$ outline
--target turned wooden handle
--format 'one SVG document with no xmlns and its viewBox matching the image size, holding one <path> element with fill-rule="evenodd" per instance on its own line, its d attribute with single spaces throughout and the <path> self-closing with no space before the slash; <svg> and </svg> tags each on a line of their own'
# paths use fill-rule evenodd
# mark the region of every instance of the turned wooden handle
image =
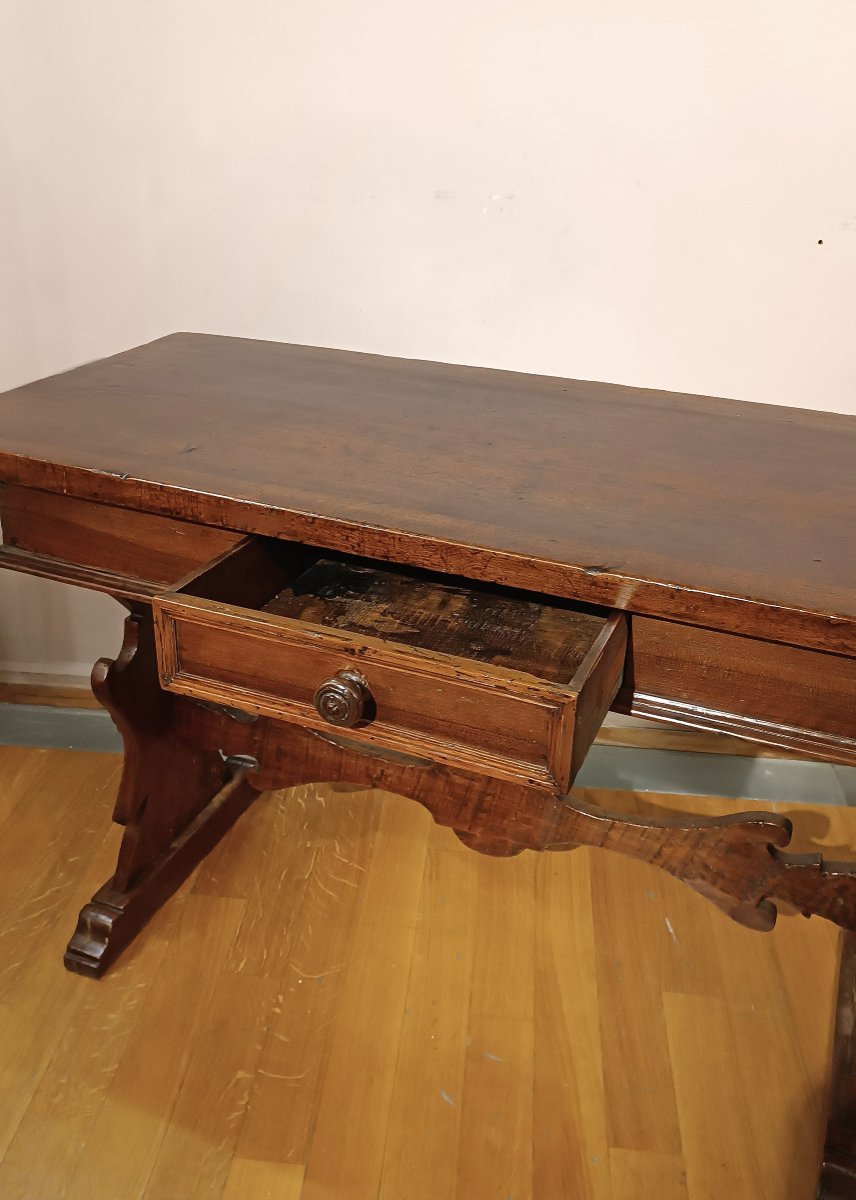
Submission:
<svg viewBox="0 0 856 1200">
<path fill-rule="evenodd" d="M 345 727 L 353 727 L 366 717 L 371 697 L 366 679 L 356 671 L 342 670 L 319 686 L 314 695 L 314 705 L 320 716 L 330 724 Z"/>
</svg>

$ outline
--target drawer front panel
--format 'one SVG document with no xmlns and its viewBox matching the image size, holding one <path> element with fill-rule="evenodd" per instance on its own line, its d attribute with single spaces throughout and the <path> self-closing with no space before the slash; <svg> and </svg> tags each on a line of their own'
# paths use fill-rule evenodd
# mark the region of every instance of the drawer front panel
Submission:
<svg viewBox="0 0 856 1200">
<path fill-rule="evenodd" d="M 851 764 L 856 762 L 856 659 L 645 617 L 632 615 L 632 646 L 627 677 L 616 704 L 621 710 L 702 729 L 713 729 L 808 755 Z"/>
<path fill-rule="evenodd" d="M 562 771 L 562 751 L 568 725 L 572 725 L 575 697 L 545 687 L 533 678 L 531 688 L 518 676 L 509 688 L 498 687 L 494 675 L 480 681 L 478 670 L 454 673 L 439 656 L 411 651 L 405 656 L 396 647 L 366 645 L 327 630 L 310 627 L 284 630 L 261 620 L 243 620 L 230 615 L 218 616 L 216 624 L 171 609 L 168 602 L 156 601 L 163 686 L 178 692 L 287 720 L 321 731 L 334 729 L 316 711 L 312 700 L 318 687 L 344 669 L 357 670 L 366 680 L 374 706 L 371 719 L 349 730 L 349 736 L 365 742 L 511 779 L 556 787 Z"/>
<path fill-rule="evenodd" d="M 314 550 L 301 544 L 248 538 L 181 582 L 177 589 L 152 598 L 162 686 L 199 699 L 301 725 L 320 734 L 348 730 L 348 741 L 449 766 L 566 793 L 622 681 L 627 645 L 627 617 L 536 595 L 496 589 L 452 577 Z"/>
</svg>

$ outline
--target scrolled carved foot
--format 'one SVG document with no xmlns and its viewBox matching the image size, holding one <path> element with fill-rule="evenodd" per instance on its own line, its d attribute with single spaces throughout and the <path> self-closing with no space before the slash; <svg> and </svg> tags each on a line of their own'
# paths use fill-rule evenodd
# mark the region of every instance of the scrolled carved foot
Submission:
<svg viewBox="0 0 856 1200">
<path fill-rule="evenodd" d="M 116 660 L 100 659 L 92 673 L 93 690 L 123 736 L 125 756 L 113 819 L 125 828 L 114 875 L 83 908 L 64 958 L 65 966 L 73 972 L 99 976 L 259 793 L 248 781 L 248 767 L 223 756 L 215 746 L 201 747 L 180 735 L 179 716 L 191 703 L 159 689 L 151 610 L 139 602 L 126 620 L 124 646 Z M 232 723 L 225 714 L 211 718 L 214 735 Z"/>
<path fill-rule="evenodd" d="M 76 930 L 69 943 L 64 958 L 65 967 L 75 973 L 99 977 L 142 928 L 152 915 L 179 886 L 259 793 L 246 781 L 246 771 L 240 769 L 235 775 L 134 881 L 126 890 L 119 890 L 115 877 L 102 887 L 80 912 Z"/>
<path fill-rule="evenodd" d="M 93 899 L 81 909 L 76 930 L 67 947 L 64 958 L 65 967 L 74 973 L 99 977 L 115 954 L 107 955 L 112 946 L 113 925 L 122 918 L 122 909 L 99 900 L 100 892 Z M 127 936 L 122 945 L 127 943 Z"/>
</svg>

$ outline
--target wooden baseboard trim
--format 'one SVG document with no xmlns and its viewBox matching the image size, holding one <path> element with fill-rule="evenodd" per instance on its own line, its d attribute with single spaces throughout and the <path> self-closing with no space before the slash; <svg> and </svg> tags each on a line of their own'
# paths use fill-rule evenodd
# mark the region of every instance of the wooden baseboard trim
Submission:
<svg viewBox="0 0 856 1200">
<path fill-rule="evenodd" d="M 0 703 L 30 705 L 65 708 L 98 709 L 100 706 L 89 688 L 79 686 L 5 680 L 0 676 Z"/>
</svg>

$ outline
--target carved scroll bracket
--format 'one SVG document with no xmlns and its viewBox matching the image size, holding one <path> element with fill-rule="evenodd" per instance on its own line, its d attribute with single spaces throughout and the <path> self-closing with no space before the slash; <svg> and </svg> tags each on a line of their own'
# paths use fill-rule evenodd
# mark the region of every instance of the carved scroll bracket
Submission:
<svg viewBox="0 0 856 1200">
<path fill-rule="evenodd" d="M 506 857 L 524 850 L 566 850 L 578 845 L 602 847 L 652 864 L 689 884 L 734 919 L 754 929 L 769 930 L 776 921 L 777 907 L 825 917 L 842 926 L 856 929 L 856 863 L 825 862 L 820 855 L 787 853 L 793 831 L 790 819 L 773 813 L 744 812 L 720 818 L 701 818 L 690 814 L 650 817 L 606 810 L 574 796 L 556 797 L 538 789 L 447 769 L 424 759 L 361 748 L 355 738 L 319 733 L 262 719 L 251 728 L 229 725 L 227 753 L 250 753 L 263 765 L 251 777 L 257 788 L 283 788 L 311 782 L 343 781 L 387 790 L 417 800 L 428 809 L 439 824 L 450 826 L 465 844 L 483 853 Z M 198 708 L 186 710 L 184 719 L 192 723 L 186 734 L 203 744 L 214 744 L 224 736 L 222 728 L 206 728 L 210 715 Z"/>
<path fill-rule="evenodd" d="M 791 839 L 793 826 L 789 818 L 771 813 L 739 813 L 720 818 L 677 816 L 654 818 L 610 812 L 571 797 L 562 802 L 563 812 L 558 812 L 554 828 L 557 837 L 546 848 L 559 849 L 565 840 L 614 850 L 653 864 L 689 884 L 735 920 L 757 930 L 770 930 L 775 923 L 778 907 L 822 916 L 847 929 L 856 929 L 856 862 L 825 862 L 820 854 L 795 854 L 784 851 Z"/>
</svg>

